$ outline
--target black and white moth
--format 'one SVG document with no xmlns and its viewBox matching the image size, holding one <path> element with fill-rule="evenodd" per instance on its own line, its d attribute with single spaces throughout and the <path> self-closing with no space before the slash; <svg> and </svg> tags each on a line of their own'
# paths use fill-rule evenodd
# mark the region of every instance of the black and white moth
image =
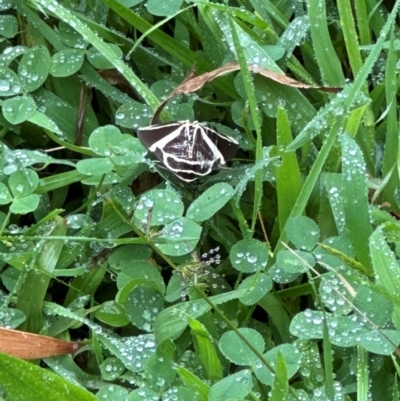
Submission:
<svg viewBox="0 0 400 401">
<path fill-rule="evenodd" d="M 190 182 L 207 175 L 234 157 L 238 149 L 238 142 L 232 138 L 220 134 L 216 131 L 198 122 L 182 121 L 177 121 L 163 124 L 156 124 L 145 127 L 138 130 L 137 135 L 140 140 L 150 151 L 154 153 L 167 169 L 171 171 L 183 181 Z"/>
</svg>

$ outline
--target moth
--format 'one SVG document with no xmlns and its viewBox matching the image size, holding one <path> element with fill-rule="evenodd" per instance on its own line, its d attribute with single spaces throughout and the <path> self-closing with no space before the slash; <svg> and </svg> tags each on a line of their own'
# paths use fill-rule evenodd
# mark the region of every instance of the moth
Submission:
<svg viewBox="0 0 400 401">
<path fill-rule="evenodd" d="M 181 121 L 151 125 L 138 130 L 137 135 L 140 140 L 150 151 L 154 153 L 167 169 L 171 171 L 183 181 L 190 182 L 207 175 L 234 157 L 239 147 L 238 142 L 232 138 L 222 135 L 216 131 L 199 122 Z"/>
</svg>

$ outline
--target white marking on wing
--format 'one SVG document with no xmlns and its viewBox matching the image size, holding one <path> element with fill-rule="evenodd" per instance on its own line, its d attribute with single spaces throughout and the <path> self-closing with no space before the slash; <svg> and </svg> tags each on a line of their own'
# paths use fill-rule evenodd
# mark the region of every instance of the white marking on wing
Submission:
<svg viewBox="0 0 400 401">
<path fill-rule="evenodd" d="M 153 152 L 158 148 L 162 151 L 165 146 L 171 141 L 180 135 L 182 127 L 180 126 L 175 130 L 171 133 L 166 136 L 149 147 L 149 150 Z"/>
</svg>

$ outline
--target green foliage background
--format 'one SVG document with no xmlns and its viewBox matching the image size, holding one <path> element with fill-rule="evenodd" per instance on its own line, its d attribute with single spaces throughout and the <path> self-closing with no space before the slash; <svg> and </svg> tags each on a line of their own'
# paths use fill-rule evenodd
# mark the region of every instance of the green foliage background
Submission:
<svg viewBox="0 0 400 401">
<path fill-rule="evenodd" d="M 369 0 L 304 0 L 256 0 L 220 2 L 169 0 L 96 1 L 3 0 L 0 5 L 0 125 L 1 129 L 0 214 L 0 326 L 69 339 L 85 339 L 85 346 L 78 355 L 46 358 L 39 366 L 4 355 L 0 355 L 0 398 L 10 400 L 168 400 L 220 401 L 235 400 L 398 400 L 398 346 L 400 342 L 399 203 L 398 28 L 398 2 L 390 4 Z M 164 109 L 162 121 L 198 120 L 239 141 L 240 150 L 230 166 L 189 186 L 162 167 L 136 137 L 137 129 L 148 125 L 156 108 L 195 66 L 199 75 L 233 61 L 239 62 L 240 71 L 217 79 L 194 94 L 173 98 Z M 338 94 L 292 88 L 249 72 L 250 64 L 292 77 L 309 85 L 342 87 Z M 200 256 L 219 247 L 222 263 L 207 265 Z"/>
</svg>

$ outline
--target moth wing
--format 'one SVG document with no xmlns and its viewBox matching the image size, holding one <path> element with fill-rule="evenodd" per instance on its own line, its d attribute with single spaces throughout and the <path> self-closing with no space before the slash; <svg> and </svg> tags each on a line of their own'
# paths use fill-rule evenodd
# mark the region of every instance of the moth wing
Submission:
<svg viewBox="0 0 400 401">
<path fill-rule="evenodd" d="M 139 128 L 137 132 L 137 136 L 142 143 L 148 148 L 152 147 L 152 146 L 166 137 L 176 130 L 181 128 L 181 122 L 172 122 L 174 123 L 157 124 L 142 128 Z"/>
<path fill-rule="evenodd" d="M 231 160 L 236 154 L 239 148 L 238 142 L 234 139 L 220 134 L 214 130 L 208 127 L 204 127 L 206 133 L 213 143 L 214 142 L 219 151 L 222 155 L 225 161 L 226 162 Z"/>
<path fill-rule="evenodd" d="M 237 141 L 232 138 L 222 135 L 214 130 L 196 122 L 191 124 L 189 121 L 177 121 L 164 124 L 157 124 L 147 127 L 138 129 L 137 135 L 141 142 L 171 171 L 181 179 L 187 182 L 193 181 L 200 177 L 208 174 L 234 157 L 239 147 Z"/>
<path fill-rule="evenodd" d="M 175 173 L 192 173 L 197 176 L 203 176 L 208 175 L 212 171 L 218 167 L 220 163 L 219 159 L 212 160 L 208 160 L 203 162 L 195 162 L 177 158 L 171 155 L 164 155 L 164 163 L 166 167 Z"/>
<path fill-rule="evenodd" d="M 199 177 L 199 176 L 192 172 L 188 172 L 180 171 L 178 172 L 173 172 L 174 174 L 182 180 L 186 182 L 192 182 L 198 179 Z"/>
</svg>

